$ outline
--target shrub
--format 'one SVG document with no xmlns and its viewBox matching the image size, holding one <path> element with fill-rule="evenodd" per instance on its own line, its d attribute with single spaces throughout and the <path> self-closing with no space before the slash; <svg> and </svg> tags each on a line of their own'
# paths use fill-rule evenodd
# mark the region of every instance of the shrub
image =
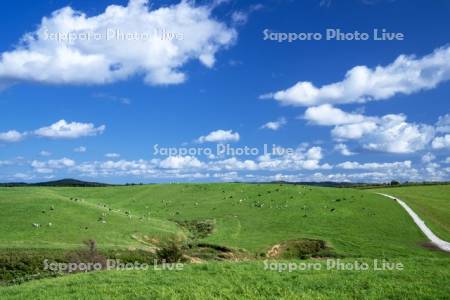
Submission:
<svg viewBox="0 0 450 300">
<path fill-rule="evenodd" d="M 183 256 L 183 252 L 182 248 L 179 244 L 174 241 L 169 241 L 162 247 L 156 251 L 156 256 L 157 254 L 158 261 L 162 262 L 173 263 L 179 262 L 182 260 Z"/>
</svg>

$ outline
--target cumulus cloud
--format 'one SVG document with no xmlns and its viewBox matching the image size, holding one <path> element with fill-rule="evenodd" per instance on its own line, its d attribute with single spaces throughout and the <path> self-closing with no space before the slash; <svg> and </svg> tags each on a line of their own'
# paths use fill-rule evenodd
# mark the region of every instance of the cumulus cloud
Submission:
<svg viewBox="0 0 450 300">
<path fill-rule="evenodd" d="M 363 122 L 351 124 L 342 125 L 334 127 L 332 131 L 332 136 L 339 140 L 342 139 L 359 139 L 368 134 L 374 130 L 378 128 L 377 122 L 373 121 L 363 121 Z"/>
<path fill-rule="evenodd" d="M 287 122 L 286 118 L 282 117 L 283 118 L 280 118 L 276 121 L 271 121 L 266 123 L 259 128 L 263 129 L 268 129 L 276 131 L 282 127 L 286 124 L 287 124 Z"/>
<path fill-rule="evenodd" d="M 31 167 L 38 173 L 51 173 L 56 169 L 60 169 L 67 168 L 75 166 L 75 161 L 72 160 L 67 158 L 63 158 L 61 159 L 55 160 L 41 161 L 35 160 L 31 162 Z"/>
<path fill-rule="evenodd" d="M 201 161 L 196 156 L 172 156 L 162 159 L 155 158 L 150 160 L 117 160 L 85 162 L 77 165 L 69 165 L 68 170 L 76 172 L 82 176 L 141 176 L 145 178 L 152 178 L 165 179 L 169 178 L 176 179 L 212 178 L 226 180 L 236 180 L 241 178 L 237 172 L 268 171 L 293 171 L 297 172 L 301 170 L 328 170 L 333 167 L 328 164 L 322 164 L 323 155 L 321 147 L 312 147 L 310 148 L 300 147 L 290 152 L 286 150 L 283 152 L 280 146 L 280 150 L 270 154 L 262 155 L 253 159 L 242 159 L 233 156 L 222 159 Z M 36 170 L 39 168 L 40 173 L 53 172 L 54 168 L 49 167 L 50 163 L 46 162 L 38 162 L 33 164 Z"/>
<path fill-rule="evenodd" d="M 335 169 L 342 169 L 342 172 L 334 172 L 326 170 L 313 173 L 288 173 L 287 170 L 283 170 L 273 175 L 251 175 L 245 176 L 253 181 L 269 181 L 280 180 L 293 182 L 312 181 L 353 182 L 371 182 L 376 183 L 389 182 L 394 179 L 404 181 L 420 181 L 427 180 L 430 175 L 425 171 L 421 173 L 417 169 L 413 167 L 410 161 L 399 162 L 381 163 L 371 162 L 367 163 L 353 162 L 347 162 L 337 165 Z"/>
<path fill-rule="evenodd" d="M 437 132 L 446 133 L 450 133 L 450 114 L 447 114 L 443 116 L 440 116 L 436 124 L 436 130 Z"/>
<path fill-rule="evenodd" d="M 348 146 L 342 143 L 338 143 L 340 144 L 336 144 L 334 148 L 335 150 L 341 152 L 339 153 L 345 156 L 351 156 L 357 154 L 353 152 L 348 148 Z"/>
<path fill-rule="evenodd" d="M 376 129 L 365 134 L 362 140 L 363 147 L 367 149 L 393 153 L 412 153 L 425 148 L 434 137 L 435 131 L 433 126 L 423 124 L 407 123 L 405 115 L 387 115 L 382 117 L 378 124 Z"/>
<path fill-rule="evenodd" d="M 110 158 L 119 158 L 120 156 L 120 154 L 116 153 L 109 153 L 105 154 L 105 157 Z"/>
<path fill-rule="evenodd" d="M 25 133 L 21 133 L 15 130 L 10 130 L 6 132 L 0 132 L 0 142 L 17 142 L 22 140 L 26 134 Z"/>
<path fill-rule="evenodd" d="M 258 169 L 270 171 L 285 170 L 307 170 L 326 169 L 330 169 L 333 167 L 328 164 L 320 164 L 323 157 L 322 148 L 317 146 L 306 149 L 302 147 L 297 148 L 295 151 L 288 151 L 285 149 L 279 149 L 285 151 L 278 151 L 274 154 L 272 153 L 263 155 L 258 158 Z"/>
<path fill-rule="evenodd" d="M 5 160 L 0 160 L 0 166 L 5 166 L 14 164 L 13 163 L 13 162 Z"/>
<path fill-rule="evenodd" d="M 39 155 L 42 156 L 51 156 L 51 152 L 45 150 L 41 150 L 43 151 L 40 151 Z"/>
<path fill-rule="evenodd" d="M 273 151 L 259 156 L 254 159 L 241 159 L 235 156 L 229 157 L 219 160 L 210 160 L 206 162 L 202 162 L 193 157 L 187 156 L 171 156 L 161 161 L 157 160 L 153 162 L 156 167 L 163 168 L 191 169 L 194 168 L 218 172 L 225 171 L 263 171 L 290 170 L 294 171 L 303 170 L 330 169 L 331 166 L 320 162 L 323 158 L 322 147 L 314 147 L 308 148 L 301 146 L 296 149 L 278 147 Z"/>
<path fill-rule="evenodd" d="M 217 161 L 209 164 L 208 168 L 212 170 L 243 170 L 252 171 L 257 170 L 261 167 L 255 161 L 251 160 L 240 160 L 235 157 Z"/>
<path fill-rule="evenodd" d="M 185 169 L 198 168 L 202 166 L 203 165 L 196 157 L 190 156 L 171 156 L 159 162 L 159 166 L 162 168 L 169 169 Z"/>
<path fill-rule="evenodd" d="M 434 127 L 429 125 L 410 123 L 406 121 L 406 116 L 399 114 L 390 114 L 380 117 L 372 117 L 359 114 L 345 112 L 338 108 L 326 104 L 316 107 L 311 107 L 306 110 L 304 117 L 314 124 L 326 126 L 334 126 L 331 132 L 332 136 L 338 141 L 347 140 L 357 140 L 366 149 L 392 153 L 412 153 L 425 148 L 433 138 L 435 133 Z"/>
<path fill-rule="evenodd" d="M 404 160 L 406 161 L 384 162 L 364 162 L 348 161 L 335 165 L 336 169 L 342 169 L 342 172 L 332 173 L 326 174 L 319 172 L 309 176 L 309 180 L 342 182 L 372 182 L 377 183 L 388 182 L 392 180 L 411 181 L 420 181 L 427 180 L 429 174 L 421 173 L 415 168 L 410 160 Z"/>
<path fill-rule="evenodd" d="M 429 162 L 419 171 L 413 167 L 410 160 L 391 162 L 366 162 L 346 161 L 333 166 L 319 162 L 323 159 L 322 149 L 318 147 L 309 148 L 301 146 L 293 152 L 276 152 L 259 156 L 256 160 L 248 159 L 242 160 L 237 157 L 231 157 L 220 160 L 203 162 L 192 156 L 170 156 L 165 159 L 89 161 L 77 164 L 73 160 L 66 158 L 55 160 L 41 161 L 35 160 L 29 163 L 35 173 L 25 173 L 27 177 L 40 178 L 48 178 L 64 172 L 76 172 L 77 176 L 100 177 L 130 177 L 174 180 L 178 179 L 182 180 L 209 179 L 229 181 L 234 180 L 266 181 L 271 180 L 304 181 L 338 181 L 361 182 L 387 182 L 393 179 L 406 181 L 441 180 L 447 178 L 450 173 L 450 168 L 442 169 L 437 163 Z M 333 173 L 331 169 L 340 169 L 343 171 Z M 321 171 L 313 174 L 309 171 Z M 5 161 L 5 165 L 12 163 Z M 4 161 L 0 161 L 1 166 Z"/>
<path fill-rule="evenodd" d="M 412 165 L 411 161 L 407 160 L 408 161 L 398 162 L 376 163 L 370 162 L 372 163 L 363 163 L 348 161 L 338 164 L 337 167 L 340 168 L 350 170 L 361 169 L 372 170 L 399 169 L 406 168 L 408 169 L 412 167 Z"/>
<path fill-rule="evenodd" d="M 197 142 L 201 143 L 210 142 L 218 142 L 216 143 L 225 142 L 234 142 L 239 141 L 240 137 L 239 133 L 235 132 L 232 132 L 232 130 L 217 130 L 212 132 L 205 136 L 202 136 L 197 139 Z"/>
<path fill-rule="evenodd" d="M 35 31 L 24 35 L 20 43 L 14 50 L 1 53 L 0 64 L 0 84 L 4 85 L 13 82 L 28 81 L 55 84 L 104 84 L 126 79 L 134 75 L 142 75 L 146 83 L 154 85 L 178 84 L 186 80 L 186 74 L 180 69 L 187 63 L 196 59 L 209 68 L 214 65 L 216 52 L 233 44 L 237 36 L 236 31 L 212 16 L 213 6 L 196 6 L 193 1 L 182 1 L 178 4 L 151 10 L 147 0 L 130 0 L 127 6 L 113 5 L 106 7 L 105 11 L 95 16 L 89 16 L 83 12 L 67 7 L 55 11 L 48 17 L 43 18 Z M 164 32 L 177 36 L 172 38 L 163 37 Z M 77 38 L 69 40 L 62 35 L 70 35 Z M 137 38 L 124 38 L 125 33 Z M 57 33 L 61 36 L 60 40 L 55 39 Z"/>
<path fill-rule="evenodd" d="M 417 58 L 413 56 L 400 55 L 395 61 L 386 66 L 378 66 L 372 69 L 366 66 L 356 66 L 348 71 L 345 76 L 344 80 L 320 87 L 316 87 L 313 83 L 306 81 L 302 81 L 287 89 L 261 96 L 261 98 L 272 98 L 286 105 L 301 106 L 311 106 L 325 104 L 359 103 L 378 100 L 384 100 L 392 97 L 398 94 L 411 94 L 423 90 L 435 88 L 440 83 L 450 79 L 450 46 L 445 46 L 437 49 L 432 53 L 421 58 Z"/>
<path fill-rule="evenodd" d="M 336 173 L 324 174 L 320 172 L 316 173 L 308 177 L 309 180 L 320 181 L 345 182 L 358 182 L 377 183 L 390 182 L 391 180 L 410 181 L 422 181 L 428 177 L 423 177 L 414 167 L 409 169 L 391 169 L 385 170 L 373 171 L 350 173 Z"/>
<path fill-rule="evenodd" d="M 43 127 L 38 129 L 34 131 L 34 134 L 40 137 L 43 137 L 55 139 L 71 139 L 88 136 L 94 136 L 98 134 L 102 134 L 106 127 L 107 126 L 103 125 L 96 127 L 91 123 L 84 123 L 74 122 L 68 123 L 64 120 L 61 120 L 47 127 Z"/>
<path fill-rule="evenodd" d="M 303 118 L 314 124 L 321 125 L 337 125 L 353 123 L 357 123 L 361 122 L 367 118 L 360 114 L 348 113 L 343 111 L 328 104 L 318 106 L 314 107 L 309 107 L 305 112 Z"/>
<path fill-rule="evenodd" d="M 450 148 L 450 134 L 445 134 L 447 135 L 436 137 L 432 142 L 432 146 L 435 150 L 436 149 Z"/>
<path fill-rule="evenodd" d="M 421 159 L 423 163 L 429 163 L 436 159 L 435 155 L 429 152 L 425 154 L 424 154 Z"/>
</svg>

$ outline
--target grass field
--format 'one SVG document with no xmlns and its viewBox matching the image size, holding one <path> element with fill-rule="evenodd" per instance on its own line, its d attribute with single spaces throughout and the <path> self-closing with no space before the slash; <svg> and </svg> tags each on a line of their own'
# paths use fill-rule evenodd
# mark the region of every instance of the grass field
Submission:
<svg viewBox="0 0 450 300">
<path fill-rule="evenodd" d="M 97 240 L 99 247 L 128 246 L 138 246 L 139 242 L 134 237 L 145 236 L 158 239 L 167 234 L 185 234 L 176 225 L 175 220 L 213 220 L 215 224 L 214 233 L 203 240 L 211 243 L 245 249 L 253 253 L 259 253 L 282 241 L 301 238 L 318 238 L 326 241 L 340 253 L 347 256 L 366 257 L 385 255 L 429 254 L 419 246 L 425 239 L 406 214 L 395 202 L 378 195 L 359 190 L 296 186 L 224 184 L 194 185 L 175 184 L 125 187 L 91 188 L 6 188 L 0 192 L 2 226 L 5 230 L 0 237 L 0 244 L 7 247 L 30 248 L 38 247 L 63 248 L 81 245 L 83 240 L 90 238 Z M 34 229 L 32 223 L 49 224 L 53 225 Z"/>
<path fill-rule="evenodd" d="M 183 271 L 114 271 L 72 275 L 60 278 L 30 282 L 22 285 L 0 289 L 3 299 L 162 299 L 431 299 L 447 299 L 450 294 L 448 261 L 441 260 L 409 260 L 404 260 L 405 271 L 337 271 L 333 270 L 285 272 L 266 271 L 262 262 L 225 263 L 212 262 L 200 265 L 188 265 Z"/>
<path fill-rule="evenodd" d="M 374 190 L 395 196 L 405 201 L 426 223 L 434 233 L 444 240 L 450 241 L 450 185 L 442 185 L 438 186 L 421 186 L 399 187 L 380 189 Z"/>
<path fill-rule="evenodd" d="M 0 189 L 0 251 L 61 251 L 83 247 L 83 240 L 96 239 L 99 249 L 151 249 L 164 240 L 193 241 L 192 233 L 188 227 L 178 225 L 193 222 L 207 222 L 213 226 L 209 235 L 195 237 L 195 242 L 235 249 L 246 255 L 238 261 L 203 261 L 199 264 L 187 264 L 182 271 L 104 271 L 31 281 L 23 284 L 0 288 L 1 299 L 20 299 L 32 297 L 37 299 L 70 298 L 117 299 L 150 298 L 173 299 L 210 299 L 214 298 L 237 299 L 352 299 L 356 298 L 379 299 L 448 299 L 450 278 L 450 255 L 423 246 L 427 241 L 408 215 L 396 202 L 367 190 L 314 187 L 276 184 L 178 184 L 84 188 L 29 187 Z M 390 262 L 402 262 L 404 271 L 354 271 L 318 270 L 283 272 L 264 270 L 263 262 L 272 246 L 298 240 L 313 239 L 324 241 L 334 258 L 338 257 L 347 262 L 384 259 Z M 445 195 L 447 187 L 433 186 L 389 189 L 385 192 L 402 198 L 425 219 L 435 217 L 448 228 L 450 218 L 445 218 L 450 201 Z M 289 262 L 309 262 L 325 264 L 326 257 L 302 260 L 293 257 Z M 415 207 L 406 197 L 408 191 L 417 202 Z M 420 201 L 424 198 L 434 201 L 424 204 Z M 32 223 L 42 224 L 37 229 Z"/>
<path fill-rule="evenodd" d="M 21 249 L 40 248 L 55 248 L 59 249 L 74 248 L 79 248 L 84 240 L 94 238 L 102 248 L 121 248 L 129 246 L 138 246 L 142 244 L 132 237 L 145 233 L 157 237 L 165 237 L 171 234 L 175 234 L 180 231 L 172 222 L 156 219 L 147 219 L 143 221 L 136 218 L 130 218 L 122 212 L 110 212 L 106 208 L 94 205 L 86 201 L 74 200 L 60 195 L 55 191 L 49 188 L 4 188 L 0 189 L 0 203 L 1 207 L 0 214 L 1 233 L 0 238 L 0 248 L 17 248 Z M 32 224 L 40 224 L 41 228 L 35 228 Z M 102 222 L 104 217 L 106 223 Z"/>
</svg>

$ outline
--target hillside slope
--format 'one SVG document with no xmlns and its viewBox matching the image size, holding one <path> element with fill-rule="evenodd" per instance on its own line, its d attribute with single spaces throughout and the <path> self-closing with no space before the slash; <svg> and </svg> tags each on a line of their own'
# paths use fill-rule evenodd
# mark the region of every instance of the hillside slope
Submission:
<svg viewBox="0 0 450 300">
<path fill-rule="evenodd" d="M 388 255 L 399 256 L 412 253 L 430 255 L 429 251 L 422 248 L 421 244 L 427 241 L 403 209 L 390 200 L 370 192 L 351 189 L 341 189 L 273 184 L 258 185 L 252 184 L 168 184 L 170 185 L 127 186 L 100 188 L 43 188 L 46 192 L 51 192 L 64 199 L 79 198 L 92 205 L 128 212 L 138 218 L 153 218 L 180 222 L 188 220 L 210 220 L 215 223 L 213 233 L 200 241 L 244 249 L 256 254 L 264 253 L 274 245 L 283 241 L 302 238 L 314 238 L 324 240 L 339 253 L 346 256 L 373 256 Z"/>
<path fill-rule="evenodd" d="M 130 217 L 123 211 L 113 211 L 106 207 L 90 203 L 81 198 L 60 196 L 51 189 L 40 187 L 24 187 L 22 188 L 0 188 L 0 248 L 19 248 L 23 249 L 44 248 L 78 248 L 82 246 L 84 241 L 88 239 L 95 239 L 101 248 L 114 248 L 139 247 L 144 246 L 134 237 L 145 235 L 155 238 L 164 238 L 176 234 L 182 234 L 176 224 L 168 221 L 150 218 L 140 219 L 134 216 Z"/>
</svg>

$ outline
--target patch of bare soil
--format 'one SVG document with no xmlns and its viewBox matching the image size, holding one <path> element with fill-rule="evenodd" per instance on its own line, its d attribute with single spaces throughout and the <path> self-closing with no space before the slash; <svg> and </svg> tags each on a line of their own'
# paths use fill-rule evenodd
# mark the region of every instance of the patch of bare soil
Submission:
<svg viewBox="0 0 450 300">
<path fill-rule="evenodd" d="M 281 251 L 281 245 L 279 244 L 277 244 L 271 247 L 267 252 L 267 257 L 272 258 L 274 258 L 279 256 Z"/>
<path fill-rule="evenodd" d="M 419 245 L 427 249 L 429 249 L 434 251 L 438 251 L 449 254 L 450 256 L 450 253 L 449 253 L 445 251 L 444 251 L 438 247 L 438 246 L 431 242 L 424 242 Z"/>
<path fill-rule="evenodd" d="M 296 258 L 301 259 L 312 258 L 335 257 L 336 255 L 331 247 L 327 246 L 326 242 L 322 240 L 310 239 L 300 239 L 298 240 L 294 240 L 284 241 L 271 247 L 266 253 L 266 257 L 273 258 L 278 258 L 289 259 Z"/>
<path fill-rule="evenodd" d="M 249 259 L 249 254 L 244 250 L 238 249 L 234 249 L 229 247 L 218 245 L 206 243 L 198 243 L 196 244 L 190 244 L 186 251 L 186 255 L 190 257 L 194 257 L 203 260 L 233 261 L 240 261 Z"/>
</svg>

